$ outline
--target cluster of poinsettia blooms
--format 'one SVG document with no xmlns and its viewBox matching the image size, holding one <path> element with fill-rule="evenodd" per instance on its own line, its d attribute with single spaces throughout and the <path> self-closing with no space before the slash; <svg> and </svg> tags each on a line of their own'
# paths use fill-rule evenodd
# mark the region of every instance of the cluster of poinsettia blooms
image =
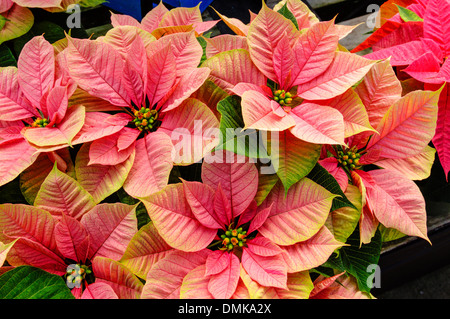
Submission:
<svg viewBox="0 0 450 319">
<path fill-rule="evenodd" d="M 374 52 L 365 57 L 372 59 L 381 59 L 390 58 L 391 64 L 397 71 L 397 75 L 404 84 L 417 89 L 436 90 L 443 87 L 440 97 L 436 133 L 432 140 L 447 178 L 450 167 L 450 149 L 447 141 L 450 135 L 450 103 L 448 87 L 450 64 L 447 59 L 450 52 L 450 45 L 448 39 L 450 32 L 450 1 L 444 0 L 390 0 L 381 6 L 379 27 L 375 32 L 351 52 L 356 52 L 368 48 L 372 48 Z"/>
<path fill-rule="evenodd" d="M 161 2 L 140 21 L 125 15 L 111 14 L 113 28 L 97 40 L 68 37 L 52 45 L 39 35 L 24 46 L 16 67 L 0 68 L 0 186 L 19 178 L 23 194 L 30 204 L 1 204 L 0 214 L 0 261 L 9 263 L 3 271 L 26 264 L 80 283 L 72 292 L 75 297 L 84 298 L 367 298 L 351 275 L 343 273 L 311 279 L 310 270 L 325 263 L 331 255 L 345 245 L 347 239 L 358 227 L 361 245 L 370 243 L 379 226 L 428 241 L 424 198 L 414 181 L 428 177 L 436 152 L 429 144 L 436 130 L 441 87 L 431 90 L 413 90 L 399 82 L 390 59 L 363 57 L 347 51 L 338 42 L 355 28 L 328 21 L 320 22 L 300 0 L 286 0 L 271 9 L 264 5 L 249 24 L 218 14 L 235 33 L 208 37 L 204 34 L 219 21 L 203 21 L 198 7 L 168 10 Z M 275 165 L 274 174 L 264 174 L 247 147 L 233 153 L 210 132 L 240 126 L 240 132 L 266 132 L 264 144 L 271 151 L 266 154 Z M 121 189 L 144 205 L 150 221 L 138 228 L 137 204 L 111 203 L 103 200 Z M 169 180 L 174 167 L 201 162 L 201 181 Z M 335 192 L 306 176 L 316 167 L 322 167 L 340 189 Z M 68 266 L 79 265 L 78 276 L 67 275 Z M 336 200 L 345 198 L 351 205 L 335 205 Z M 78 149 L 74 161 L 71 157 L 72 149 Z M 182 142 L 183 152 L 173 151 Z"/>
</svg>

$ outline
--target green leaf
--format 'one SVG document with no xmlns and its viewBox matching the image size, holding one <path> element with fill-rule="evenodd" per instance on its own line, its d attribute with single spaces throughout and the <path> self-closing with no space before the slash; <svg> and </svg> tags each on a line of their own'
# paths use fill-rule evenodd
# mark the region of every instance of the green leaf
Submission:
<svg viewBox="0 0 450 319">
<path fill-rule="evenodd" d="M 239 155 L 244 155 L 250 158 L 262 158 L 269 159 L 267 152 L 258 137 L 258 130 L 249 129 L 242 131 L 242 129 L 245 125 L 242 117 L 240 101 L 241 98 L 235 95 L 226 97 L 217 104 L 217 109 L 221 116 L 219 128 L 221 132 L 221 141 L 215 150 L 227 150 L 235 153 Z"/>
<path fill-rule="evenodd" d="M 92 7 L 103 4 L 104 3 L 109 1 L 105 0 L 83 0 L 78 3 L 78 4 L 83 7 Z"/>
<path fill-rule="evenodd" d="M 345 243 L 348 237 L 352 235 L 359 222 L 362 210 L 362 196 L 360 191 L 358 187 L 353 185 L 349 184 L 345 192 L 344 193 L 357 209 L 350 207 L 342 207 L 331 212 L 325 224 L 328 228 L 333 234 L 336 240 Z"/>
<path fill-rule="evenodd" d="M 203 52 L 199 65 L 199 66 L 207 59 L 206 54 L 206 47 L 207 43 L 206 40 L 201 37 L 197 37 L 197 41 L 198 41 L 202 48 Z"/>
<path fill-rule="evenodd" d="M 204 36 L 197 37 L 197 40 L 201 46 L 203 51 L 203 53 L 199 66 L 207 59 L 206 53 L 206 49 L 207 43 L 205 39 L 206 38 L 210 38 L 212 32 L 210 32 L 203 35 Z"/>
<path fill-rule="evenodd" d="M 38 268 L 27 266 L 19 266 L 3 274 L 0 278 L 0 299 L 74 299 L 74 298 L 62 277 L 57 275 L 51 274 Z"/>
<path fill-rule="evenodd" d="M 335 178 L 324 168 L 318 163 L 316 164 L 307 177 L 323 187 L 329 191 L 334 194 L 339 195 L 339 197 L 334 198 L 332 206 L 331 211 L 344 207 L 351 207 L 357 209 L 348 198 L 344 194 Z"/>
<path fill-rule="evenodd" d="M 15 66 L 17 66 L 17 60 L 9 48 L 6 44 L 1 44 L 0 47 L 0 67 Z"/>
<path fill-rule="evenodd" d="M 0 204 L 8 203 L 15 204 L 28 204 L 28 203 L 22 194 L 20 190 L 20 181 L 19 176 L 12 181 L 4 185 L 0 186 Z"/>
<path fill-rule="evenodd" d="M 348 238 L 347 242 L 348 246 L 344 246 L 339 249 L 339 254 L 336 258 L 335 254 L 323 265 L 341 271 L 345 271 L 355 277 L 357 281 L 359 290 L 369 293 L 372 287 L 371 286 L 370 277 L 373 276 L 373 270 L 369 270 L 371 265 L 377 265 L 379 260 L 382 244 L 380 231 L 377 230 L 374 236 L 369 244 L 362 244 L 360 248 L 360 240 L 359 227 L 356 227 L 354 233 Z"/>
<path fill-rule="evenodd" d="M 298 31 L 299 27 L 297 21 L 294 15 L 287 7 L 287 1 L 282 8 L 277 11 L 279 13 L 285 17 L 286 18 L 292 21 L 295 26 L 297 29 Z"/>
<path fill-rule="evenodd" d="M 405 237 L 406 235 L 395 229 L 391 228 L 387 228 L 383 225 L 379 224 L 379 229 L 381 233 L 383 242 L 387 242 L 399 239 Z"/>
<path fill-rule="evenodd" d="M 1 15 L 0 16 L 0 30 L 2 30 L 4 26 L 8 20 L 9 19 L 7 19 Z"/>
<path fill-rule="evenodd" d="M 45 39 L 51 43 L 53 43 L 61 39 L 65 38 L 64 29 L 58 25 L 52 22 L 48 21 L 43 21 L 33 25 L 33 27 L 27 33 L 22 36 L 18 38 L 13 40 L 14 50 L 18 57 L 24 45 L 34 37 L 36 36 L 43 35 Z"/>
<path fill-rule="evenodd" d="M 138 231 L 142 226 L 146 225 L 151 221 L 147 210 L 144 204 L 142 202 L 137 206 L 136 211 L 136 217 L 138 222 L 137 229 L 138 227 Z"/>
<path fill-rule="evenodd" d="M 309 143 L 296 138 L 289 130 L 285 131 L 279 132 L 275 141 L 278 145 L 272 145 L 272 139 L 268 139 L 266 149 L 270 151 L 271 162 L 284 187 L 286 194 L 290 187 L 309 174 L 316 164 L 320 156 L 322 145 Z"/>
<path fill-rule="evenodd" d="M 19 175 L 20 187 L 21 192 L 26 200 L 32 206 L 36 197 L 39 191 L 42 184 L 48 175 L 52 170 L 54 168 L 54 164 L 45 153 L 41 153 L 36 160 L 31 166 L 26 169 Z M 56 152 L 61 157 L 67 165 L 67 169 L 65 173 L 74 179 L 76 179 L 76 175 L 70 153 L 68 149 L 63 149 Z"/>
<path fill-rule="evenodd" d="M 65 36 L 64 29 L 62 28 L 58 25 L 52 22 L 48 21 L 43 21 L 38 23 L 37 23 L 32 27 L 31 31 L 36 35 L 43 35 L 45 39 L 51 43 L 53 43 L 61 39 L 65 38 Z"/>
<path fill-rule="evenodd" d="M 257 194 L 255 196 L 255 200 L 258 206 L 262 203 L 271 191 L 276 184 L 278 182 L 279 178 L 277 174 L 263 174 L 259 173 L 258 186 Z M 258 171 L 261 172 L 260 168 Z"/>
<path fill-rule="evenodd" d="M 314 268 L 310 270 L 310 273 L 315 273 L 323 276 L 327 278 L 331 277 L 335 275 L 334 270 L 331 268 L 326 267 L 322 266 L 320 266 L 315 268 Z"/>
<path fill-rule="evenodd" d="M 414 12 L 406 8 L 396 5 L 398 8 L 400 17 L 401 17 L 404 22 L 415 21 L 423 21 L 423 19 Z"/>
</svg>

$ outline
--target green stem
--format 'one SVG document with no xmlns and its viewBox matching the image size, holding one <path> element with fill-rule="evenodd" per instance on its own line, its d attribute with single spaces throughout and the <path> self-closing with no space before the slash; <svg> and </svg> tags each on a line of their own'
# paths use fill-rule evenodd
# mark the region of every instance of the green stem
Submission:
<svg viewBox="0 0 450 319">
<path fill-rule="evenodd" d="M 223 243 L 220 241 L 218 241 L 214 243 L 209 245 L 207 248 L 210 249 L 208 248 L 212 248 L 216 246 L 218 246 L 216 245 Z"/>
</svg>

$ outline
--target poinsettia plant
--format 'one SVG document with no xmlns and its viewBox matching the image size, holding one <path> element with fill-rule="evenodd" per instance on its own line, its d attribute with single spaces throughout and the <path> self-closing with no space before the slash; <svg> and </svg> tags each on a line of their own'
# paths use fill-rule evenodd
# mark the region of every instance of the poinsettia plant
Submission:
<svg viewBox="0 0 450 319">
<path fill-rule="evenodd" d="M 446 88 L 438 82 L 440 88 L 409 90 L 392 67 L 393 59 L 362 57 L 345 49 L 339 42 L 355 28 L 320 20 L 299 0 L 283 0 L 272 9 L 263 2 L 259 13 L 251 13 L 249 24 L 216 12 L 235 34 L 205 34 L 219 22 L 203 20 L 199 7 L 169 9 L 161 2 L 140 21 L 123 14 L 111 13 L 111 29 L 100 37 L 81 39 L 69 35 L 52 45 L 42 36 L 35 36 L 23 47 L 16 66 L 0 68 L 0 298 L 26 297 L 31 285 L 41 286 L 34 296 L 91 299 L 190 299 L 269 298 L 276 299 L 373 298 L 367 268 L 378 263 L 383 242 L 407 235 L 428 240 L 424 198 L 414 181 L 428 178 L 436 150 L 428 146 L 438 126 L 438 105 Z M 17 277 L 27 277 L 18 285 L 13 284 Z M 428 40 L 420 40 L 425 49 Z"/>
<path fill-rule="evenodd" d="M 109 294 L 129 298 L 139 295 L 139 289 L 142 289 L 142 283 L 117 262 L 122 256 L 128 243 L 137 231 L 136 206 L 119 203 L 111 204 L 107 203 L 96 205 L 92 196 L 74 179 L 59 171 L 56 164 L 43 183 L 37 195 L 34 206 L 20 204 L 16 205 L 2 204 L 0 208 L 1 217 L 2 241 L 8 244 L 13 244 L 8 254 L 8 263 L 15 267 L 26 265 L 37 267 L 50 273 L 59 275 L 65 278 L 74 296 L 83 298 L 97 293 L 91 288 L 107 283 L 110 287 L 101 289 L 105 295 L 105 289 Z M 115 278 L 112 269 L 123 273 L 123 278 Z M 125 281 L 126 276 L 135 278 L 134 282 Z"/>
<path fill-rule="evenodd" d="M 225 51 L 209 57 L 202 65 L 209 67 L 212 71 L 210 77 L 221 88 L 241 97 L 241 109 L 244 129 L 251 129 L 280 132 L 280 158 L 278 171 L 286 189 L 306 175 L 315 165 L 314 156 L 318 157 L 320 152 L 319 144 L 344 144 L 344 137 L 365 129 L 372 129 L 368 124 L 364 108 L 355 108 L 349 113 L 342 104 L 329 101 L 342 94 L 363 77 L 372 66 L 374 62 L 349 53 L 338 50 L 338 40 L 350 31 L 346 29 L 338 28 L 333 21 L 313 23 L 308 29 L 298 29 L 300 25 L 308 25 L 310 16 L 299 10 L 297 19 L 293 14 L 294 22 L 264 5 L 261 12 L 254 18 L 246 34 L 248 46 L 243 49 L 240 41 L 234 42 L 237 48 L 225 47 Z M 226 68 L 229 63 L 239 64 L 241 68 Z M 355 124 L 345 130 L 346 122 Z M 352 130 L 357 123 L 359 126 L 357 131 Z M 271 154 L 273 160 L 279 154 Z M 215 48 L 220 49 L 220 45 L 215 44 Z M 309 156 L 301 156 L 307 152 Z"/>
<path fill-rule="evenodd" d="M 115 112 L 108 121 L 121 128 L 116 132 L 93 141 L 89 150 L 89 163 L 113 166 L 124 162 L 135 151 L 135 159 L 124 185 L 125 191 L 135 197 L 144 197 L 162 189 L 167 183 L 173 164 L 185 165 L 194 163 L 202 159 L 204 154 L 214 147 L 215 138 L 208 135 L 208 130 L 218 126 L 218 119 L 205 103 L 190 97 L 203 83 L 211 71 L 206 67 L 198 68 L 202 53 L 202 49 L 193 32 L 176 33 L 156 40 L 153 36 L 145 31 L 139 32 L 136 27 L 125 26 L 114 29 L 99 41 L 69 39 L 67 49 L 62 52 L 68 74 L 85 93 L 110 103 L 103 109 Z M 173 155 L 173 149 L 181 139 L 185 144 L 181 151 Z M 140 36 L 145 32 L 145 40 Z M 109 56 L 106 60 L 102 56 Z M 189 139 L 189 143 L 183 139 Z"/>
<path fill-rule="evenodd" d="M 197 6 L 190 8 L 185 8 L 181 7 L 168 10 L 161 0 L 160 3 L 156 6 L 144 16 L 141 22 L 130 16 L 121 14 L 111 14 L 111 22 L 114 27 L 121 26 L 135 26 L 150 33 L 157 38 L 167 35 L 175 33 L 195 31 L 195 35 L 200 35 L 207 31 L 217 24 L 218 20 L 208 21 L 204 21 L 200 9 L 200 2 Z"/>
<path fill-rule="evenodd" d="M 335 240 L 330 231 L 323 227 L 335 195 L 307 178 L 303 179 L 289 191 L 284 199 L 284 189 L 280 184 L 275 186 L 268 197 L 258 206 L 254 198 L 258 190 L 258 171 L 253 163 L 237 163 L 202 163 L 202 177 L 203 183 L 186 181 L 168 186 L 163 190 L 143 200 L 153 224 L 167 244 L 179 251 L 166 257 L 151 268 L 147 275 L 142 297 L 155 298 L 165 298 L 169 296 L 164 292 L 171 291 L 171 297 L 231 298 L 236 292 L 242 294 L 248 287 L 248 280 L 261 289 L 273 289 L 279 292 L 304 297 L 305 290 L 312 286 L 305 273 L 298 274 L 323 263 L 333 251 L 344 244 Z M 297 284 L 304 280 L 304 288 L 298 291 L 289 288 L 289 277 L 298 278 Z M 158 266 L 169 262 L 182 265 L 169 271 Z M 199 260 L 188 266 L 177 261 L 178 258 Z M 309 197 L 297 196 L 302 193 L 309 193 Z M 175 231 L 180 226 L 184 231 Z M 290 225 L 287 229 L 285 223 Z"/>
<path fill-rule="evenodd" d="M 404 234 L 421 237 L 427 240 L 425 201 L 418 187 L 413 181 L 426 178 L 430 175 L 431 167 L 434 161 L 435 150 L 428 145 L 432 138 L 436 129 L 437 107 L 440 91 L 415 91 L 402 96 L 402 87 L 388 61 L 379 63 L 370 70 L 368 75 L 355 89 L 368 111 L 369 119 L 377 133 L 362 132 L 348 138 L 345 146 L 327 146 L 325 150 L 327 155 L 319 161 L 334 176 L 344 191 L 350 183 L 359 187 L 365 203 L 360 220 L 360 233 L 362 242 L 369 242 L 376 231 L 379 222 L 386 227 L 395 229 Z M 410 123 L 415 127 L 414 132 L 409 131 Z M 383 101 L 377 98 L 383 95 Z M 383 92 L 390 92 L 384 96 Z"/>
<path fill-rule="evenodd" d="M 107 123 L 111 115 L 98 112 L 86 112 L 86 108 L 82 105 L 70 105 L 69 101 L 77 88 L 76 84 L 63 70 L 63 62 L 59 55 L 55 57 L 55 48 L 42 36 L 37 36 L 26 44 L 20 54 L 17 67 L 8 67 L 0 69 L 1 87 L 0 125 L 2 130 L 0 152 L 2 159 L 0 163 L 1 178 L 0 185 L 10 182 L 27 169 L 35 172 L 34 176 L 43 180 L 47 172 L 42 172 L 33 165 L 36 161 L 37 167 L 42 160 L 37 160 L 39 156 L 49 159 L 52 163 L 58 162 L 61 170 L 67 170 L 67 156 L 62 155 L 67 148 L 77 144 L 90 142 L 101 137 L 115 133 L 123 127 L 110 120 L 110 124 L 99 130 L 100 126 L 93 127 L 93 123 L 100 121 Z"/>
<path fill-rule="evenodd" d="M 84 124 L 85 111 L 83 106 L 68 108 L 68 101 L 76 87 L 73 81 L 62 76 L 58 69 L 53 46 L 40 35 L 27 43 L 21 53 L 18 63 L 18 67 L 1 68 L 0 119 L 2 133 L 0 151 L 2 158 L 0 165 L 1 177 L 0 186 L 12 180 L 35 161 L 39 153 L 38 148 L 42 151 L 67 147 Z"/>
<path fill-rule="evenodd" d="M 449 80 L 448 73 L 449 65 L 446 58 L 449 52 L 448 36 L 450 32 L 447 27 L 450 19 L 447 13 L 450 6 L 450 2 L 445 0 L 435 0 L 419 1 L 412 0 L 408 1 L 388 1 L 380 9 L 380 27 L 362 43 L 351 51 L 356 52 L 372 47 L 373 51 L 365 56 L 370 59 L 381 59 L 390 57 L 391 65 L 397 68 L 399 78 L 403 80 L 405 84 L 413 89 L 418 88 L 437 91 L 445 84 L 440 96 L 436 133 L 433 139 L 433 144 L 436 149 L 447 180 L 450 169 L 449 151 L 447 142 L 449 133 L 448 112 L 449 106 L 447 88 Z"/>
</svg>

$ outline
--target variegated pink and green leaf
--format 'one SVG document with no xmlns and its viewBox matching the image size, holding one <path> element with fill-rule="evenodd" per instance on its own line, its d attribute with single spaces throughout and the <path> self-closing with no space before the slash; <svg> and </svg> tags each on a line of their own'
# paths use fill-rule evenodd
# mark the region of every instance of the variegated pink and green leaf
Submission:
<svg viewBox="0 0 450 319">
<path fill-rule="evenodd" d="M 314 288 L 310 296 L 311 299 L 370 299 L 374 296 L 360 291 L 358 287 L 357 283 L 354 277 L 346 275 L 343 273 L 330 277 L 326 278 L 323 276 L 319 276 L 314 282 Z"/>
<path fill-rule="evenodd" d="M 139 230 L 130 241 L 120 261 L 124 265 L 129 269 L 137 276 L 143 279 L 146 279 L 148 273 L 157 262 L 166 256 L 175 251 L 175 249 L 168 245 L 159 234 L 152 222 L 150 222 L 139 229 Z"/>
<path fill-rule="evenodd" d="M 4 244 L 0 242 L 0 267 L 3 267 L 3 265 L 6 260 L 8 253 L 9 252 L 11 248 L 14 244 L 17 239 L 16 240 L 8 244 Z"/>
<path fill-rule="evenodd" d="M 297 183 L 292 186 L 286 193 L 280 182 L 274 187 L 264 201 L 258 208 L 258 210 L 264 209 L 273 203 L 272 211 L 263 225 L 259 228 L 259 232 L 264 236 L 270 239 L 277 244 L 282 245 L 292 245 L 298 242 L 304 241 L 310 238 L 320 230 L 324 224 L 328 216 L 331 206 L 333 198 L 336 196 L 317 184 L 307 178 L 303 178 Z"/>
<path fill-rule="evenodd" d="M 298 182 L 310 172 L 315 165 L 320 156 L 321 145 L 310 143 L 296 138 L 290 131 L 282 131 L 274 136 L 273 132 L 269 138 L 268 136 L 266 149 L 272 150 L 270 157 L 273 168 L 277 175 L 280 179 L 286 191 L 287 192 L 291 186 Z M 279 145 L 273 145 L 273 143 L 277 143 Z"/>
<path fill-rule="evenodd" d="M 90 143 L 84 143 L 78 152 L 75 163 L 75 170 L 77 181 L 93 198 L 96 203 L 100 203 L 100 202 L 120 189 L 125 182 L 133 164 L 135 158 L 134 151 L 124 162 L 114 165 L 89 165 L 89 151 Z"/>
<path fill-rule="evenodd" d="M 81 297 L 81 299 L 117 299 L 119 298 L 112 287 L 109 285 L 103 282 L 97 282 L 99 283 L 94 283 L 88 286 L 84 291 Z"/>
<path fill-rule="evenodd" d="M 43 182 L 54 167 L 55 163 L 56 163 L 58 170 L 74 178 L 76 177 L 74 165 L 70 157 L 70 153 L 68 149 L 62 149 L 58 151 L 45 153 L 41 153 L 33 164 L 22 172 L 20 175 L 20 189 L 26 200 L 31 205 L 33 205 L 38 192 Z"/>
<path fill-rule="evenodd" d="M 145 285 L 126 267 L 118 261 L 105 257 L 98 256 L 94 258 L 92 265 L 92 270 L 96 277 L 95 283 L 109 285 L 112 289 L 115 295 L 120 299 L 140 299 Z M 112 294 L 109 288 L 109 294 Z"/>
<path fill-rule="evenodd" d="M 331 232 L 326 227 L 322 227 L 315 235 L 306 241 L 302 241 L 292 245 L 282 246 L 284 251 L 283 256 L 288 267 L 288 272 L 295 272 L 304 271 L 319 266 L 329 259 L 332 253 L 344 245 L 343 243 L 336 240 Z"/>
<path fill-rule="evenodd" d="M 59 216 L 65 214 L 74 218 L 79 219 L 86 213 L 95 207 L 95 202 L 93 197 L 85 190 L 81 186 L 76 180 L 59 170 L 55 164 L 52 170 L 45 179 L 41 186 L 39 191 L 36 196 L 34 203 L 34 206 L 47 210 L 55 216 Z"/>
<path fill-rule="evenodd" d="M 141 22 L 130 16 L 122 14 L 111 14 L 111 20 L 113 27 L 128 26 L 138 27 L 153 35 L 157 38 L 171 34 L 187 32 L 194 30 L 197 35 L 200 35 L 207 31 L 216 25 L 218 21 L 217 20 L 207 21 L 203 21 L 199 5 L 191 8 L 181 7 L 176 7 L 170 10 L 165 7 L 162 1 L 143 17 Z"/>
<path fill-rule="evenodd" d="M 146 278 L 146 282 L 142 291 L 141 299 L 179 299 L 184 278 L 192 270 L 205 263 L 207 257 L 210 253 L 210 251 L 205 249 L 197 252 L 191 253 L 176 251 L 170 254 L 156 263 L 149 272 Z"/>
<path fill-rule="evenodd" d="M 252 299 L 308 299 L 309 295 L 313 288 L 313 284 L 310 277 L 309 272 L 289 273 L 287 277 L 287 289 L 283 289 L 272 287 L 263 286 L 251 278 L 241 266 L 241 277 L 244 284 L 248 291 L 248 295 L 247 299 L 251 298 Z"/>
<path fill-rule="evenodd" d="M 448 67 L 445 58 L 449 53 L 448 40 L 448 24 L 450 17 L 445 10 L 449 5 L 448 1 L 438 0 L 428 1 L 410 1 L 394 2 L 400 6 L 394 8 L 394 3 L 388 3 L 381 8 L 383 25 L 365 41 L 351 52 L 355 52 L 369 47 L 373 47 L 373 52 L 365 56 L 371 59 L 390 58 L 391 65 L 396 66 L 399 71 L 398 76 L 407 80 L 415 79 L 421 84 L 425 84 L 427 89 L 437 91 L 448 81 L 447 72 Z M 438 124 L 436 131 L 435 146 L 446 177 L 447 178 L 449 167 L 446 153 L 448 152 L 442 137 L 448 129 L 445 123 L 445 114 L 447 107 L 445 90 L 443 90 L 439 105 L 439 111 L 442 116 L 438 117 Z M 400 14 L 394 14 L 400 10 L 406 12 L 415 17 L 415 21 L 411 21 Z"/>
<path fill-rule="evenodd" d="M 208 185 L 214 189 L 217 189 L 220 184 L 228 201 L 229 201 L 232 212 L 232 217 L 236 217 L 243 213 L 250 205 L 257 191 L 258 179 L 258 171 L 255 166 L 255 165 L 247 161 L 245 162 L 238 162 L 238 157 L 233 154 L 231 154 L 231 162 L 228 162 L 226 155 L 231 153 L 224 152 L 223 162 L 203 163 L 201 176 L 204 184 Z"/>
<path fill-rule="evenodd" d="M 371 185 L 366 184 L 367 194 L 371 209 L 374 215 L 380 223 L 387 227 L 396 229 L 407 235 L 420 237 L 430 242 L 427 235 L 425 201 L 421 192 L 416 184 L 399 173 L 393 171 L 385 172 L 385 170 L 375 170 L 367 173 L 375 183 Z"/>
<path fill-rule="evenodd" d="M 217 229 L 205 227 L 198 221 L 190 208 L 185 196 L 183 188 L 183 184 L 177 184 L 173 185 L 169 185 L 162 190 L 142 200 L 146 207 L 150 217 L 161 236 L 169 245 L 180 250 L 187 251 L 198 251 L 207 247 L 217 234 Z"/>
<path fill-rule="evenodd" d="M 91 242 L 89 246 L 89 255 L 106 257 L 115 260 L 120 260 L 126 249 L 128 244 L 137 231 L 137 221 L 135 211 L 137 205 L 130 205 L 119 203 L 110 204 L 109 202 L 97 205 L 81 218 L 81 223 L 86 229 L 90 235 Z M 104 216 L 108 216 L 106 219 Z"/>
<path fill-rule="evenodd" d="M 342 207 L 331 212 L 330 213 L 325 224 L 325 225 L 332 233 L 335 239 L 343 243 L 347 242 L 347 239 L 353 232 L 357 226 L 358 222 L 359 222 L 362 211 L 363 204 L 362 195 L 357 186 L 352 185 L 348 185 L 345 190 L 344 194 L 352 203 L 355 207 Z"/>
<path fill-rule="evenodd" d="M 441 90 L 435 92 L 429 91 L 415 91 L 410 93 L 396 101 L 388 110 L 383 117 L 377 127 L 379 134 L 374 136 L 369 143 L 368 148 L 380 151 L 380 157 L 391 158 L 408 157 L 416 154 L 422 151 L 435 134 L 439 95 Z M 413 132 L 409 127 L 414 126 Z"/>
<path fill-rule="evenodd" d="M 34 18 L 33 14 L 30 9 L 21 6 L 17 4 L 10 1 L 6 1 L 6 8 L 4 3 L 0 8 L 0 26 L 0 44 L 7 41 L 17 38 L 25 34 L 30 30 L 34 23 Z"/>
<path fill-rule="evenodd" d="M 38 157 L 37 150 L 32 146 L 24 139 L 20 138 L 0 144 L 0 155 L 2 160 L 0 162 L 0 185 L 3 185 L 15 179 L 22 172 L 26 169 L 31 166 Z"/>
</svg>

